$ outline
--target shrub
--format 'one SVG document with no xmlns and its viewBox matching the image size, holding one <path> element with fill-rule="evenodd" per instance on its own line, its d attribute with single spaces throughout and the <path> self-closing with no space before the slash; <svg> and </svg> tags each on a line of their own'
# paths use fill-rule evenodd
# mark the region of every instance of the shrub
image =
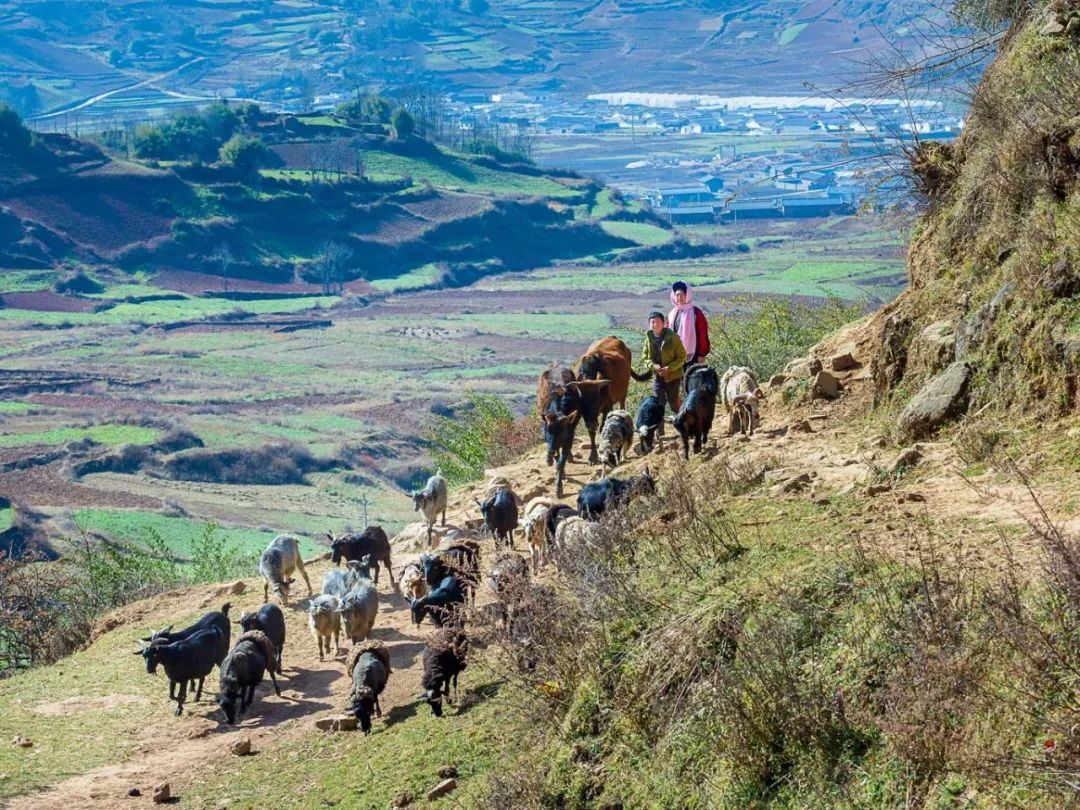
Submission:
<svg viewBox="0 0 1080 810">
<path fill-rule="evenodd" d="M 233 167 L 247 175 L 253 175 L 268 162 L 270 152 L 261 138 L 241 135 L 234 135 L 221 146 L 219 153 L 221 162 Z"/>
<path fill-rule="evenodd" d="M 216 524 L 210 522 L 205 528 L 202 535 L 191 541 L 191 566 L 190 577 L 197 582 L 217 582 L 249 574 L 256 564 L 255 557 L 244 554 L 229 544 L 226 537 L 220 533 Z"/>
<path fill-rule="evenodd" d="M 170 477 L 177 480 L 197 481 L 230 484 L 280 485 L 304 483 L 304 474 L 322 468 L 326 464 L 315 459 L 307 449 L 295 444 L 282 444 L 251 449 L 245 448 L 235 448 L 223 450 L 195 450 L 176 455 L 164 462 L 164 472 Z"/>
<path fill-rule="evenodd" d="M 17 155 L 27 150 L 32 142 L 32 135 L 23 124 L 21 119 L 17 112 L 6 104 L 0 102 L 0 154 Z"/>
<path fill-rule="evenodd" d="M 456 416 L 437 416 L 425 427 L 424 438 L 429 445 L 437 466 L 450 484 L 459 484 L 483 478 L 485 467 L 508 463 L 517 458 L 539 438 L 534 419 L 516 419 L 509 407 L 498 396 L 469 391 L 467 395 L 467 407 Z"/>
<path fill-rule="evenodd" d="M 743 315 L 714 316 L 710 321 L 710 340 L 712 349 L 707 361 L 721 372 L 732 366 L 744 366 L 752 369 L 764 381 L 782 369 L 794 357 L 805 355 L 812 346 L 832 332 L 858 318 L 864 312 L 864 305 L 847 303 L 837 299 L 831 299 L 823 305 L 815 306 L 786 299 L 779 300 L 746 301 L 748 312 Z"/>
</svg>

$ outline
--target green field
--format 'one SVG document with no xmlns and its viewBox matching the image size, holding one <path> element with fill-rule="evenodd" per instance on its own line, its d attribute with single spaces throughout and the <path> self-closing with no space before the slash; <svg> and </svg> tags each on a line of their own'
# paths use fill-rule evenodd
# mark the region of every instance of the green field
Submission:
<svg viewBox="0 0 1080 810">
<path fill-rule="evenodd" d="M 0 435 L 0 447 L 8 447 L 32 445 L 54 445 L 86 439 L 105 445 L 140 444 L 150 444 L 160 436 L 160 430 L 130 425 L 100 424 L 87 427 L 67 427 Z"/>
<path fill-rule="evenodd" d="M 144 544 L 152 533 L 161 538 L 172 553 L 183 559 L 190 557 L 192 540 L 202 537 L 208 523 L 181 517 L 171 517 L 152 512 L 124 510 L 79 509 L 74 514 L 75 523 L 83 532 L 98 532 L 116 540 Z M 246 555 L 255 555 L 262 551 L 278 532 L 274 531 L 219 527 L 218 532 L 225 537 L 234 549 Z M 304 555 L 322 554 L 326 547 L 301 537 L 301 548 Z"/>
<path fill-rule="evenodd" d="M 600 226 L 608 233 L 614 236 L 630 240 L 646 246 L 663 244 L 671 240 L 674 236 L 673 232 L 652 224 L 646 223 L 615 221 L 602 221 Z"/>
</svg>

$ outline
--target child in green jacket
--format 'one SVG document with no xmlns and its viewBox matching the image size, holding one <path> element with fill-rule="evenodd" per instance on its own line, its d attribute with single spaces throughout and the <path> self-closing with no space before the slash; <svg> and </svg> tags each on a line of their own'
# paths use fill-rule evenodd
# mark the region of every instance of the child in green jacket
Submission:
<svg viewBox="0 0 1080 810">
<path fill-rule="evenodd" d="M 681 382 L 687 356 L 682 342 L 678 335 L 666 326 L 664 314 L 656 310 L 649 315 L 649 330 L 646 334 L 641 358 L 646 370 L 653 373 L 653 394 L 670 406 L 673 413 L 677 413 L 681 405 Z"/>
</svg>

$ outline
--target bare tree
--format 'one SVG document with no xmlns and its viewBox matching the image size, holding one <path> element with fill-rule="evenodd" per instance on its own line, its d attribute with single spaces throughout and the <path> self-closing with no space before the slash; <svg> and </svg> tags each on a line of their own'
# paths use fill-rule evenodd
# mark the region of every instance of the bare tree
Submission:
<svg viewBox="0 0 1080 810">
<path fill-rule="evenodd" d="M 223 243 L 216 248 L 209 258 L 212 263 L 220 268 L 220 274 L 223 280 L 223 288 L 226 293 L 229 289 L 229 270 L 236 262 L 236 258 L 231 249 L 228 245 Z"/>
<path fill-rule="evenodd" d="M 344 288 L 346 268 L 355 254 L 350 247 L 338 242 L 328 241 L 322 245 L 316 263 L 319 278 L 325 295 L 340 294 Z"/>
</svg>

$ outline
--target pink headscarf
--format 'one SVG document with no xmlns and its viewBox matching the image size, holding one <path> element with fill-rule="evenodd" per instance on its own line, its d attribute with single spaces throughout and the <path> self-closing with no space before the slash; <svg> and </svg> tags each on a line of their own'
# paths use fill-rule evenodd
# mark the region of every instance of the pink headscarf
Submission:
<svg viewBox="0 0 1080 810">
<path fill-rule="evenodd" d="M 667 318 L 667 326 L 678 334 L 684 346 L 688 358 L 693 356 L 696 352 L 696 328 L 694 311 L 690 286 L 686 284 L 686 303 L 681 306 L 677 304 L 675 290 L 670 291 L 669 297 L 674 307 L 670 312 Z M 676 327 L 676 319 L 678 315 L 678 324 Z"/>
</svg>

